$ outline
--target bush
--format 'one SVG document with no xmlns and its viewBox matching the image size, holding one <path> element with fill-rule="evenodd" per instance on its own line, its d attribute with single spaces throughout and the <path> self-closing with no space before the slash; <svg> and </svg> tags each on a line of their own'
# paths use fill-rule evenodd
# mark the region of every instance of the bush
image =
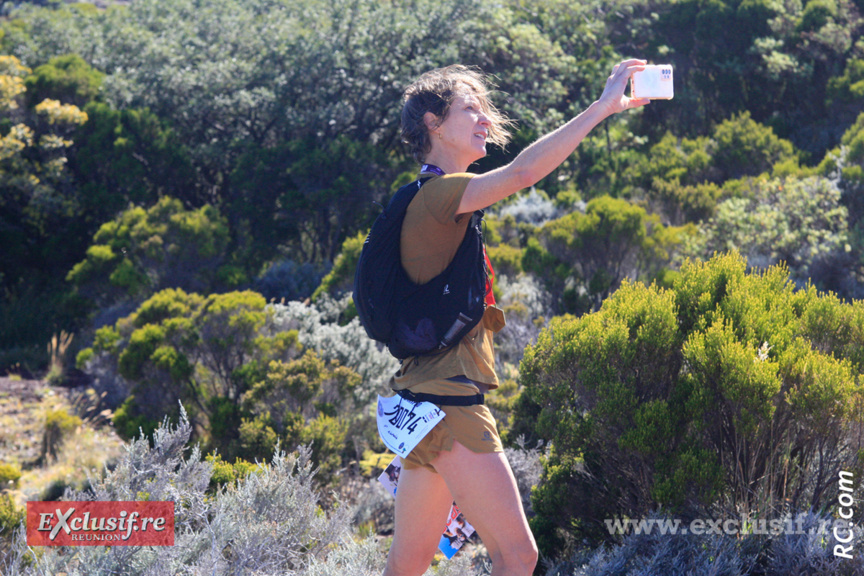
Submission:
<svg viewBox="0 0 864 576">
<path fill-rule="evenodd" d="M 335 300 L 324 294 L 314 304 L 306 305 L 299 302 L 272 305 L 274 329 L 280 331 L 296 330 L 299 342 L 305 347 L 314 350 L 320 358 L 326 362 L 336 361 L 360 375 L 362 381 L 353 389 L 354 401 L 357 406 L 365 406 L 375 398 L 376 394 L 386 392 L 386 384 L 398 368 L 398 362 L 384 347 L 368 337 L 356 317 L 342 326 L 337 321 L 349 305 L 350 294 L 339 300 Z"/>
<path fill-rule="evenodd" d="M 535 341 L 545 319 L 551 315 L 552 305 L 552 296 L 533 275 L 523 274 L 515 277 L 502 276 L 496 277 L 496 283 L 501 292 L 498 304 L 505 312 L 507 324 L 506 329 L 497 334 L 495 340 L 496 372 L 504 375 L 506 363 L 517 367 L 521 360 L 526 346 Z"/>
<path fill-rule="evenodd" d="M 848 275 L 850 271 L 838 270 L 830 275 L 824 264 L 843 256 L 848 251 L 847 210 L 841 203 L 841 194 L 836 184 L 827 178 L 815 176 L 803 179 L 792 178 L 754 181 L 744 189 L 742 197 L 731 198 L 720 203 L 713 217 L 699 225 L 698 233 L 688 237 L 681 253 L 690 257 L 706 259 L 716 252 L 739 250 L 751 266 L 763 268 L 782 262 L 786 264 L 794 280 L 803 287 L 811 278 L 817 283 L 822 278 L 830 282 L 832 276 Z M 821 275 L 814 274 L 814 266 L 818 266 Z"/>
<path fill-rule="evenodd" d="M 226 264 L 229 233 L 227 221 L 216 208 L 208 205 L 196 210 L 186 210 L 179 200 L 163 196 L 152 208 L 131 207 L 113 221 L 103 224 L 93 238 L 93 243 L 87 250 L 86 258 L 74 266 L 66 278 L 83 293 L 103 306 L 127 299 L 145 298 L 162 289 L 169 288 L 207 292 L 219 286 L 219 267 Z"/>
<path fill-rule="evenodd" d="M 150 436 L 164 415 L 175 416 L 178 401 L 189 405 L 196 438 L 204 441 L 208 449 L 215 449 L 227 458 L 267 459 L 280 441 L 284 445 L 311 444 L 314 463 L 322 469 L 318 479 L 327 482 L 351 455 L 347 440 L 347 427 L 353 420 L 369 417 L 354 409 L 370 401 L 368 390 L 359 393 L 361 376 L 334 358 L 325 359 L 299 344 L 297 328 L 286 324 L 257 292 L 236 292 L 203 297 L 178 290 L 166 290 L 151 297 L 134 314 L 96 332 L 93 348 L 81 352 L 79 360 L 88 366 L 109 373 L 99 378 L 110 381 L 113 373 L 131 386 L 130 393 L 113 415 L 117 432 L 129 439 L 141 431 Z M 334 344 L 328 340 L 320 343 L 331 350 Z"/>
<path fill-rule="evenodd" d="M 2 559 L 8 554 L 14 531 L 24 524 L 26 517 L 26 510 L 22 507 L 18 507 L 10 494 L 4 492 L 0 492 L 0 567 L 3 566 Z"/>
<path fill-rule="evenodd" d="M 352 389 L 358 385 L 360 378 L 355 372 L 336 363 L 326 364 L 312 351 L 307 350 L 302 357 L 290 362 L 271 361 L 265 379 L 254 384 L 242 397 L 243 412 L 254 416 L 242 420 L 239 442 L 242 452 L 249 458 L 265 458 L 280 444 L 291 446 L 302 444 L 311 446 L 313 462 L 318 467 L 320 480 L 328 483 L 342 464 L 342 454 L 346 445 L 347 424 L 354 407 L 349 400 L 352 396 Z"/>
<path fill-rule="evenodd" d="M 743 112 L 723 122 L 716 127 L 713 138 L 716 143 L 712 161 L 717 170 L 722 174 L 721 181 L 749 176 L 756 176 L 770 171 L 774 165 L 795 157 L 794 148 L 789 141 L 778 138 L 770 127 L 766 127 L 751 119 L 749 112 Z"/>
<path fill-rule="evenodd" d="M 512 216 L 517 223 L 525 223 L 535 226 L 541 226 L 547 222 L 561 216 L 563 211 L 557 207 L 555 203 L 543 192 L 533 187 L 516 195 L 512 201 L 502 206 L 498 212 L 501 217 Z"/>
<path fill-rule="evenodd" d="M 346 239 L 341 246 L 341 250 L 334 262 L 333 267 L 323 279 L 312 295 L 312 301 L 317 302 L 325 293 L 337 299 L 353 289 L 354 274 L 367 234 L 361 232 L 354 236 Z"/>
<path fill-rule="evenodd" d="M 98 97 L 104 74 L 96 70 L 75 53 L 51 58 L 48 63 L 38 67 L 24 81 L 27 88 L 27 96 L 28 106 L 32 107 L 47 98 L 73 104 L 81 108 Z"/>
<path fill-rule="evenodd" d="M 314 469 L 309 448 L 300 446 L 294 453 L 276 452 L 268 464 L 235 463 L 236 480 L 227 482 L 214 492 L 209 491 L 216 470 L 224 468 L 222 460 L 213 456 L 202 462 L 200 449 L 187 446 L 193 429 L 182 408 L 176 426 L 164 419 L 150 441 L 142 436 L 131 441 L 117 465 L 93 478 L 90 488 L 82 492 L 68 490 L 65 497 L 70 500 L 143 500 L 175 502 L 176 545 L 169 547 L 48 547 L 30 557 L 24 531 L 15 532 L 6 550 L 0 549 L 0 571 L 23 576 L 60 573 L 79 574 L 120 573 L 132 576 L 148 574 L 210 574 L 224 576 L 242 573 L 268 575 L 324 576 L 381 574 L 385 558 L 374 539 L 355 540 L 350 530 L 351 506 L 343 505 L 324 511 L 314 487 Z M 426 573 L 431 576 L 452 576 L 477 573 L 470 566 L 470 558 L 463 554 Z M 0 497 L 0 519 L 9 517 L 9 500 Z"/>
<path fill-rule="evenodd" d="M 21 476 L 21 470 L 17 465 L 9 463 L 0 463 L 0 491 L 18 487 L 18 482 Z"/>
<path fill-rule="evenodd" d="M 175 547 L 83 547 L 49 548 L 35 558 L 33 567 L 24 565 L 11 554 L 5 559 L 9 573 L 28 574 L 64 572 L 82 574 L 113 572 L 127 574 L 177 574 L 199 569 L 214 574 L 259 573 L 264 574 L 295 573 L 326 554 L 330 546 L 342 541 L 348 532 L 348 507 L 326 514 L 318 507 L 318 496 L 312 488 L 314 474 L 309 451 L 302 448 L 294 454 L 275 453 L 270 464 L 260 466 L 257 471 L 211 495 L 207 494 L 212 472 L 212 464 L 202 461 L 200 451 L 195 447 L 185 455 L 192 428 L 182 409 L 179 423 L 172 427 L 164 420 L 153 436 L 153 446 L 143 437 L 133 440 L 117 466 L 93 479 L 90 489 L 84 492 L 69 491 L 66 495 L 69 500 L 169 500 L 175 502 L 176 542 Z M 22 534 L 12 544 L 20 551 L 27 548 Z"/>
<path fill-rule="evenodd" d="M 667 252 L 678 243 L 677 235 L 669 233 L 656 216 L 647 214 L 643 208 L 625 200 L 602 196 L 588 202 L 585 213 L 573 212 L 545 224 L 539 231 L 536 239 L 530 238 L 522 257 L 522 268 L 544 279 L 547 287 L 561 302 L 557 308 L 578 314 L 598 307 L 603 299 L 616 290 L 625 278 L 636 279 L 645 274 L 654 275 L 658 267 L 667 263 L 671 255 Z"/>
<path fill-rule="evenodd" d="M 268 302 L 302 300 L 310 297 L 320 283 L 324 274 L 322 270 L 310 263 L 298 264 L 292 260 L 286 260 L 273 265 L 259 278 L 254 283 L 255 290 L 261 293 Z"/>
<path fill-rule="evenodd" d="M 581 549 L 569 559 L 551 566 L 546 572 L 547 576 L 698 576 L 741 576 L 755 574 L 766 576 L 858 576 L 864 569 L 864 562 L 857 554 L 852 560 L 833 556 L 832 517 L 808 513 L 799 514 L 794 520 L 796 531 L 800 522 L 803 533 L 785 533 L 771 537 L 760 534 L 741 534 L 737 536 L 714 534 L 665 534 L 656 529 L 640 534 L 630 533 L 615 545 L 594 550 Z M 669 520 L 658 515 L 652 515 L 649 520 Z M 861 530 L 855 526 L 852 536 L 857 539 Z"/>
<path fill-rule="evenodd" d="M 45 424 L 42 441 L 40 460 L 44 461 L 49 458 L 53 459 L 56 458 L 60 448 L 67 440 L 69 435 L 75 431 L 83 423 L 79 417 L 71 415 L 63 409 L 50 410 L 45 417 Z"/>
<path fill-rule="evenodd" d="M 557 317 L 526 352 L 520 370 L 524 388 L 518 414 L 535 420 L 513 424 L 515 428 L 532 428 L 541 437 L 552 441 L 551 453 L 544 465 L 544 481 L 531 498 L 538 515 L 531 523 L 544 551 L 560 550 L 567 535 L 605 538 L 601 520 L 614 517 L 641 517 L 657 507 L 682 511 L 719 509 L 738 516 L 771 517 L 787 506 L 800 509 L 823 507 L 836 495 L 838 470 L 858 470 L 860 444 L 854 432 L 863 421 L 859 406 L 864 397 L 856 382 L 864 366 L 864 303 L 846 304 L 811 287 L 796 292 L 786 270 L 777 266 L 761 273 L 746 274 L 746 261 L 736 254 L 726 254 L 704 263 L 686 263 L 671 290 L 626 283 L 596 313 L 579 318 Z"/>
</svg>

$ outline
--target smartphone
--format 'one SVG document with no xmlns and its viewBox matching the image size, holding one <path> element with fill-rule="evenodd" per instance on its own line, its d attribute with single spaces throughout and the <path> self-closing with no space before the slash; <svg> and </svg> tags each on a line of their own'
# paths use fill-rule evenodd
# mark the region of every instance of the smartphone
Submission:
<svg viewBox="0 0 864 576">
<path fill-rule="evenodd" d="M 672 99 L 674 95 L 673 84 L 673 72 L 671 64 L 664 64 L 660 65 L 647 65 L 643 71 L 639 72 L 635 72 L 631 78 L 631 97 L 636 98 L 661 99 Z"/>
</svg>

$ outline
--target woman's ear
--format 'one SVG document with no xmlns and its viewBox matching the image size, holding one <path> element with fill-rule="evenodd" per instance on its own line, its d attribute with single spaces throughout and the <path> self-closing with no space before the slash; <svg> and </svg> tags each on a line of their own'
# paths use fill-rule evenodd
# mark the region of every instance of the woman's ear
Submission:
<svg viewBox="0 0 864 576">
<path fill-rule="evenodd" d="M 441 122 L 438 116 L 437 116 L 431 112 L 426 112 L 423 117 L 424 123 L 428 131 L 432 132 L 440 127 Z"/>
</svg>

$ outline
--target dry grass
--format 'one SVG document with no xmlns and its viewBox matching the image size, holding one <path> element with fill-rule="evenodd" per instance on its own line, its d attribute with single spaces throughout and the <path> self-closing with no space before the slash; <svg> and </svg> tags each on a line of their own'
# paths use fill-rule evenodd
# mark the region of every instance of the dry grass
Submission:
<svg viewBox="0 0 864 576">
<path fill-rule="evenodd" d="M 66 486 L 82 487 L 87 480 L 87 470 L 100 470 L 104 464 L 118 458 L 122 451 L 122 442 L 109 426 L 94 428 L 87 420 L 68 435 L 55 457 L 40 463 L 40 456 L 47 412 L 55 410 L 64 410 L 74 415 L 75 411 L 66 390 L 50 388 L 43 381 L 0 379 L 0 462 L 17 465 L 22 471 L 18 489 L 10 492 L 18 505 L 22 505 L 29 500 L 39 500 L 49 496 L 58 497 Z"/>
</svg>

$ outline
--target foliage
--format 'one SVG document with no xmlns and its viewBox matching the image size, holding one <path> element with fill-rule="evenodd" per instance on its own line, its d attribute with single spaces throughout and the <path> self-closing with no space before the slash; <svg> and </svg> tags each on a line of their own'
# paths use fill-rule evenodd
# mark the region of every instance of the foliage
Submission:
<svg viewBox="0 0 864 576">
<path fill-rule="evenodd" d="M 546 193 L 533 187 L 516 195 L 512 201 L 501 207 L 498 211 L 499 217 L 512 216 L 516 223 L 526 223 L 538 227 L 562 215 L 560 209 L 551 201 Z"/>
<path fill-rule="evenodd" d="M 0 56 L 0 246 L 0 312 L 4 327 L 0 341 L 0 348 L 44 347 L 59 322 L 66 322 L 80 309 L 51 271 L 64 263 L 77 243 L 73 218 L 77 211 L 79 199 L 73 192 L 66 164 L 68 148 L 72 145 L 71 136 L 75 128 L 87 121 L 87 115 L 74 105 L 47 98 L 29 108 L 22 105 L 27 93 L 26 77 L 31 71 L 12 56 Z M 71 239 L 63 238 L 70 233 Z"/>
<path fill-rule="evenodd" d="M 356 318 L 343 325 L 336 321 L 343 316 L 351 301 L 350 294 L 337 301 L 324 294 L 315 304 L 306 305 L 299 302 L 272 305 L 275 328 L 280 331 L 297 330 L 298 340 L 304 347 L 314 350 L 323 361 L 330 362 L 335 361 L 360 375 L 362 381 L 352 391 L 357 406 L 366 406 L 378 393 L 382 393 L 387 389 L 386 384 L 398 368 L 398 361 L 390 355 L 388 351 L 366 335 L 365 331 Z"/>
<path fill-rule="evenodd" d="M 15 500 L 12 495 L 5 491 L 0 491 L 0 557 L 7 555 L 10 541 L 10 535 L 26 521 L 26 509 L 16 505 Z"/>
<path fill-rule="evenodd" d="M 243 479 L 249 474 L 260 470 L 260 465 L 252 463 L 239 457 L 231 464 L 222 459 L 221 455 L 217 453 L 211 453 L 206 456 L 206 461 L 210 463 L 212 467 L 212 472 L 209 486 L 211 491 L 227 484 L 231 484 Z"/>
<path fill-rule="evenodd" d="M 313 488 L 314 472 L 308 450 L 302 447 L 292 454 L 276 453 L 269 464 L 259 466 L 258 470 L 212 494 L 207 492 L 212 470 L 210 463 L 201 460 L 200 450 L 186 447 L 193 427 L 182 412 L 176 427 L 163 422 L 153 436 L 153 448 L 145 437 L 133 440 L 115 468 L 92 479 L 90 488 L 84 492 L 68 492 L 67 497 L 73 500 L 134 500 L 145 499 L 175 501 L 176 538 L 174 547 L 84 547 L 50 548 L 32 558 L 32 567 L 23 559 L 27 549 L 23 533 L 17 534 L 11 553 L 4 558 L 4 572 L 26 575 L 46 573 L 92 574 L 109 571 L 127 574 L 190 574 L 200 570 L 215 574 L 257 573 L 262 574 L 302 574 L 313 561 L 324 562 L 329 550 L 342 542 L 349 532 L 347 506 L 325 513 L 318 504 L 319 497 Z"/>
<path fill-rule="evenodd" d="M 813 278 L 815 282 L 831 281 L 832 275 L 822 268 L 819 275 L 814 274 L 814 267 L 850 250 L 847 232 L 847 210 L 841 203 L 840 191 L 835 183 L 823 177 L 811 177 L 800 180 L 796 178 L 763 180 L 753 180 L 745 190 L 742 197 L 731 198 L 719 203 L 714 216 L 700 225 L 698 233 L 689 237 L 682 252 L 686 256 L 706 259 L 716 252 L 739 250 L 752 267 L 765 268 L 783 261 L 788 267 L 792 278 L 801 286 Z M 826 287 L 837 290 L 839 282 Z M 842 275 L 842 270 L 835 275 Z"/>
<path fill-rule="evenodd" d="M 44 460 L 47 458 L 56 458 L 60 448 L 70 434 L 82 424 L 82 420 L 78 416 L 70 415 L 66 410 L 60 409 L 49 411 L 45 417 L 45 421 L 40 459 Z"/>
<path fill-rule="evenodd" d="M 551 316 L 552 296 L 533 275 L 523 274 L 513 277 L 502 275 L 496 276 L 496 284 L 501 293 L 496 299 L 498 306 L 504 310 L 507 324 L 505 329 L 495 335 L 496 373 L 507 374 L 507 366 L 518 366 L 527 345 L 535 342 L 546 317 Z"/>
<path fill-rule="evenodd" d="M 755 122 L 747 111 L 718 124 L 710 137 L 680 138 L 668 132 L 644 155 L 626 169 L 625 178 L 632 193 L 646 196 L 653 208 L 669 222 L 676 224 L 699 221 L 712 216 L 723 192 L 719 185 L 729 180 L 758 175 L 784 169 L 796 176 L 805 172 L 799 165 L 799 160 L 791 143 L 776 136 L 771 128 Z"/>
<path fill-rule="evenodd" d="M 104 74 L 96 70 L 76 54 L 68 54 L 51 58 L 48 63 L 37 67 L 25 80 L 27 94 L 28 106 L 32 107 L 46 99 L 51 99 L 68 103 L 82 108 L 93 100 L 97 99 Z"/>
<path fill-rule="evenodd" d="M 225 262 L 228 239 L 227 223 L 218 210 L 208 205 L 196 210 L 185 210 L 179 200 L 164 197 L 148 210 L 138 207 L 130 208 L 113 221 L 103 224 L 93 238 L 93 243 L 87 250 L 87 258 L 74 266 L 66 278 L 86 294 L 105 304 L 121 299 L 134 299 L 148 296 L 164 288 L 175 288 L 194 291 L 208 291 L 219 285 L 219 266 Z"/>
<path fill-rule="evenodd" d="M 818 169 L 821 174 L 837 182 L 838 186 L 842 192 L 842 201 L 849 211 L 849 228 L 857 227 L 864 213 L 864 203 L 861 193 L 864 188 L 864 113 L 861 113 L 853 125 L 844 133 L 839 146 L 826 155 Z"/>
<path fill-rule="evenodd" d="M 754 176 L 767 171 L 774 165 L 793 156 L 793 147 L 790 142 L 778 138 L 772 129 L 761 125 L 751 119 L 749 112 L 744 112 L 718 125 L 714 132 L 715 149 L 712 160 L 715 167 L 722 175 L 723 181 L 749 175 Z"/>
<path fill-rule="evenodd" d="M 254 289 L 262 294 L 268 302 L 279 301 L 283 303 L 294 300 L 304 300 L 310 297 L 321 283 L 324 276 L 324 270 L 308 262 L 300 264 L 292 260 L 285 260 L 273 264 L 261 276 L 257 278 L 253 284 Z"/>
<path fill-rule="evenodd" d="M 707 133 L 719 120 L 748 110 L 755 121 L 772 125 L 780 136 L 791 140 L 798 147 L 818 156 L 830 148 L 858 111 L 851 107 L 825 106 L 830 78 L 841 75 L 850 61 L 861 57 L 860 33 L 862 22 L 860 7 L 854 0 L 787 2 L 720 0 L 710 2 L 687 0 L 683 2 L 655 1 L 623 4 L 618 14 L 608 20 L 609 35 L 621 53 L 641 55 L 654 62 L 671 63 L 675 69 L 676 97 L 674 106 L 649 106 L 639 118 L 637 132 L 654 134 L 673 125 L 678 135 L 694 136 Z"/>
<path fill-rule="evenodd" d="M 345 242 L 364 230 L 408 164 L 399 149 L 398 116 L 402 88 L 421 72 L 456 61 L 479 66 L 497 81 L 496 102 L 519 123 L 511 148 L 493 151 L 473 168 L 483 173 L 512 158 L 516 151 L 584 109 L 597 97 L 613 63 L 634 55 L 676 66 L 677 98 L 607 120 L 582 143 L 573 155 L 538 186 L 550 196 L 548 203 L 529 194 L 508 208 L 537 223 L 560 216 L 560 196 L 626 197 L 659 214 L 662 224 L 676 226 L 712 217 L 717 203 L 730 195 L 724 180 L 766 172 L 802 176 L 839 138 L 860 111 L 861 11 L 855 0 L 769 2 L 762 0 L 658 0 L 518 1 L 445 0 L 393 5 L 345 0 L 234 0 L 214 2 L 143 0 L 102 10 L 86 4 L 53 3 L 49 9 L 26 2 L 6 9 L 10 17 L 2 22 L 2 47 L 30 68 L 18 113 L 30 129 L 63 132 L 49 121 L 74 104 L 89 120 L 59 137 L 72 144 L 47 153 L 30 150 L 27 174 L 59 155 L 68 160 L 57 183 L 41 177 L 53 190 L 0 223 L 2 285 L 6 292 L 0 311 L 10 327 L 5 347 L 42 347 L 57 329 L 77 330 L 86 314 L 86 303 L 68 293 L 64 280 L 71 267 L 87 257 L 88 242 L 99 227 L 133 206 L 147 211 L 162 197 L 177 198 L 189 212 L 211 206 L 224 216 L 229 239 L 217 289 L 243 287 L 275 262 L 289 260 L 320 273 L 332 266 Z M 562 309 L 580 311 L 595 295 L 577 281 L 559 277 L 555 291 L 567 294 Z M 522 229 L 520 242 L 496 249 L 508 274 L 517 275 L 529 233 Z M 21 121 L 13 114 L 0 122 L 4 138 Z M 646 276 L 666 276 L 662 253 Z M 38 116 L 34 107 L 45 97 L 58 102 Z M 416 26 L 417 13 L 447 26 Z M 610 279 L 597 277 L 598 288 Z"/>
<path fill-rule="evenodd" d="M 838 76 L 831 79 L 828 84 L 829 104 L 833 104 L 833 100 L 861 101 L 864 97 L 864 59 L 857 58 L 849 60 L 842 76 Z"/>
<path fill-rule="evenodd" d="M 333 267 L 327 275 L 322 279 L 321 283 L 316 289 L 311 298 L 313 302 L 317 301 L 321 295 L 325 293 L 338 298 L 353 289 L 354 274 L 364 242 L 368 233 L 361 232 L 355 236 L 347 239 L 343 242 L 341 250 L 334 263 Z"/>
<path fill-rule="evenodd" d="M 583 213 L 575 211 L 545 224 L 539 231 L 537 239 L 530 239 L 521 259 L 523 268 L 545 278 L 548 286 L 556 296 L 563 299 L 562 309 L 577 312 L 599 307 L 600 301 L 616 290 L 624 278 L 636 279 L 646 274 L 656 273 L 658 266 L 669 260 L 669 252 L 679 241 L 676 234 L 667 234 L 665 228 L 655 216 L 649 216 L 644 209 L 625 200 L 603 196 L 591 200 Z"/>
<path fill-rule="evenodd" d="M 10 463 L 2 463 L 0 466 L 0 486 L 2 486 L 1 490 L 6 490 L 10 488 L 17 488 L 19 479 L 21 478 L 21 470 L 17 465 Z"/>
<path fill-rule="evenodd" d="M 212 202 L 195 177 L 186 146 L 175 130 L 149 110 L 132 108 L 116 109 L 103 102 L 92 101 L 83 106 L 89 120 L 75 132 L 75 145 L 70 149 L 69 168 L 80 191 L 81 217 L 87 224 L 88 239 L 104 223 L 114 219 L 131 205 L 149 207 L 162 197 L 171 197 L 180 200 L 187 207 L 200 207 Z"/>
<path fill-rule="evenodd" d="M 308 262 L 333 261 L 343 240 L 366 226 L 373 200 L 382 202 L 393 175 L 394 159 L 381 154 L 398 146 L 398 110 L 402 87 L 408 80 L 433 67 L 451 62 L 456 54 L 473 52 L 485 7 L 474 0 L 427 1 L 415 6 L 385 6 L 374 3 L 270 0 L 211 2 L 205 10 L 190 0 L 165 5 L 153 0 L 145 0 L 120 9 L 90 11 L 64 6 L 52 11 L 24 8 L 15 14 L 26 23 L 26 33 L 12 29 L 14 51 L 27 62 L 43 63 L 53 56 L 76 53 L 105 74 L 103 96 L 112 107 L 147 109 L 172 126 L 187 147 L 198 177 L 197 188 L 210 196 L 196 199 L 195 206 L 225 200 L 236 247 L 246 251 L 247 276 L 273 257 L 280 243 L 288 245 L 291 255 Z M 453 26 L 419 27 L 414 24 L 417 12 L 435 20 L 459 23 Z"/>
<path fill-rule="evenodd" d="M 30 71 L 13 56 L 0 56 L 0 120 L 5 124 L 0 146 L 0 183 L 4 192 L 0 201 L 0 215 L 5 223 L 4 228 L 12 229 L 19 228 L 33 234 L 40 233 L 45 236 L 55 220 L 74 208 L 74 201 L 66 195 L 65 150 L 73 143 L 68 138 L 74 128 L 86 122 L 88 116 L 76 106 L 51 99 L 42 100 L 30 110 L 21 108 L 17 102 L 26 92 L 25 77 Z M 3 242 L 11 251 L 18 250 L 24 239 L 16 240 L 6 231 Z M 14 273 L 15 268 L 5 261 L 4 269 Z"/>
<path fill-rule="evenodd" d="M 178 400 L 186 401 L 194 410 L 193 423 L 199 417 L 225 416 L 221 399 L 226 399 L 230 408 L 239 406 L 241 395 L 271 359 L 285 357 L 296 343 L 296 334 L 262 335 L 269 317 L 262 296 L 248 291 L 204 297 L 177 289 L 169 289 L 156 294 L 142 304 L 135 313 L 97 331 L 91 351 L 82 351 L 79 363 L 97 357 L 106 357 L 112 360 L 117 372 L 132 385 L 131 393 L 114 417 L 119 431 L 128 437 L 135 436 L 140 425 L 147 425 L 151 432 L 165 414 L 175 414 Z M 232 432 L 230 425 L 224 432 L 230 436 Z"/>
<path fill-rule="evenodd" d="M 700 575 L 735 576 L 749 574 L 763 574 L 767 576 L 796 576 L 804 574 L 818 576 L 857 574 L 862 568 L 860 558 L 850 559 L 833 556 L 830 517 L 811 513 L 803 513 L 793 520 L 796 526 L 800 523 L 803 532 L 799 534 L 782 534 L 773 538 L 758 534 L 742 534 L 737 539 L 727 535 L 713 534 L 667 534 L 654 530 L 647 534 L 629 534 L 619 543 L 608 549 L 580 550 L 569 559 L 550 568 L 546 576 L 638 576 L 660 574 L 673 576 Z M 657 515 L 652 515 L 651 520 L 667 520 Z"/>
<path fill-rule="evenodd" d="M 376 202 L 382 202 L 388 194 L 386 174 L 388 162 L 378 147 L 341 135 L 323 143 L 310 138 L 291 140 L 288 144 L 271 147 L 258 147 L 247 145 L 230 174 L 230 188 L 225 195 L 226 212 L 231 218 L 232 229 L 246 235 L 236 240 L 250 262 L 250 269 L 271 258 L 279 246 L 300 260 L 314 263 L 333 262 L 343 241 L 362 229 L 368 228 Z"/>
<path fill-rule="evenodd" d="M 305 444 L 310 446 L 322 480 L 328 482 L 342 465 L 341 451 L 346 442 L 347 419 L 340 416 L 351 411 L 347 400 L 361 378 L 353 371 L 336 363 L 326 364 L 312 351 L 307 350 L 303 356 L 289 362 L 271 361 L 264 379 L 252 385 L 242 398 L 242 411 L 255 416 L 242 419 L 239 431 L 239 441 L 245 455 L 257 459 L 264 458 L 280 444 L 289 445 Z"/>
<path fill-rule="evenodd" d="M 347 435 L 349 423 L 359 417 L 352 412 L 362 377 L 334 359 L 322 360 L 312 349 L 302 350 L 296 329 L 284 329 L 260 295 L 250 292 L 236 292 L 206 297 L 171 289 L 155 294 L 130 316 L 97 331 L 93 347 L 80 353 L 79 364 L 92 367 L 97 361 L 114 362 L 115 370 L 131 387 L 128 396 L 114 414 L 115 428 L 126 437 L 134 437 L 140 429 L 150 435 L 164 414 L 175 415 L 178 401 L 188 404 L 197 436 L 229 458 L 266 459 L 278 445 L 309 444 L 321 481 L 328 482 L 350 454 Z"/>
<path fill-rule="evenodd" d="M 745 274 L 746 262 L 736 254 L 716 256 L 706 263 L 686 263 L 671 290 L 626 283 L 597 312 L 579 318 L 557 317 L 526 352 L 520 370 L 523 390 L 521 415 L 533 415 L 536 433 L 554 444 L 544 467 L 544 483 L 532 494 L 537 517 L 531 522 L 542 548 L 549 552 L 561 545 L 562 533 L 603 538 L 602 519 L 617 517 L 640 517 L 659 506 L 674 510 L 709 510 L 715 507 L 735 516 L 766 518 L 786 507 L 818 509 L 832 500 L 839 470 L 857 469 L 859 448 L 854 431 L 861 423 L 861 344 L 864 309 L 860 302 L 846 304 L 811 287 L 796 292 L 786 270 L 777 266 L 760 273 Z"/>
</svg>

